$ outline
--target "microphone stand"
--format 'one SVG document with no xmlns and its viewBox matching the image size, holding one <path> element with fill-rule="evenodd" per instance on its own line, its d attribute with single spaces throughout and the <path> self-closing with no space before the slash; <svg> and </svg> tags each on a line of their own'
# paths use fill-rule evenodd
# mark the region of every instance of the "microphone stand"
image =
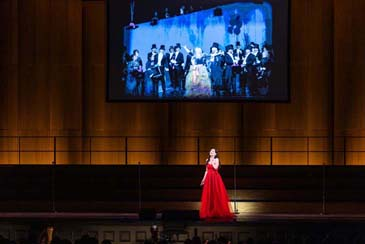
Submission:
<svg viewBox="0 0 365 244">
<path fill-rule="evenodd" d="M 237 206 L 237 190 L 236 173 L 236 153 L 234 153 L 234 212 L 235 214 L 239 214 L 239 213 Z M 236 138 L 234 138 L 234 143 L 235 141 L 234 145 L 236 145 Z"/>
</svg>

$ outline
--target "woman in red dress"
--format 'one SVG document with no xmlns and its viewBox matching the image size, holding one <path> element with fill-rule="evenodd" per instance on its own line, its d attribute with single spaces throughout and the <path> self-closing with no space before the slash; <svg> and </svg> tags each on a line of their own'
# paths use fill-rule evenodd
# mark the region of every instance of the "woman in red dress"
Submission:
<svg viewBox="0 0 365 244">
<path fill-rule="evenodd" d="M 218 155 L 215 149 L 213 147 L 209 153 L 209 157 L 206 161 L 206 170 L 203 178 L 201 184 L 203 186 L 202 199 L 201 197 L 200 219 L 214 219 L 233 220 L 234 214 L 232 213 L 227 192 L 221 177 L 218 171 L 220 163 Z"/>
</svg>

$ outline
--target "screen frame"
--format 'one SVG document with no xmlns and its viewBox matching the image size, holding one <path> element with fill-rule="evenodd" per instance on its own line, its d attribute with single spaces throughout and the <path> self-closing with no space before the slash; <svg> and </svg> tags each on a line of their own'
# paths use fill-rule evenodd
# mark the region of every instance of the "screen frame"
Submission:
<svg viewBox="0 0 365 244">
<path fill-rule="evenodd" d="M 291 0 L 273 0 L 276 1 L 287 1 L 287 22 L 286 31 L 287 35 L 286 39 L 287 45 L 286 53 L 287 67 L 286 72 L 287 77 L 286 88 L 287 94 L 286 99 L 274 99 L 270 97 L 257 99 L 257 97 L 247 98 L 236 98 L 232 96 L 228 97 L 220 98 L 215 97 L 213 98 L 198 99 L 194 98 L 185 98 L 187 97 L 175 98 L 171 97 L 167 98 L 153 98 L 149 97 L 145 98 L 139 97 L 110 98 L 110 61 L 109 57 L 110 51 L 110 25 L 109 21 L 110 5 L 110 0 L 105 0 L 105 26 L 106 30 L 105 32 L 106 54 L 105 58 L 106 62 L 105 71 L 105 82 L 106 88 L 105 101 L 108 103 L 180 103 L 178 102 L 185 103 L 276 103 L 280 104 L 285 103 L 290 103 L 292 98 L 291 97 L 291 85 L 292 79 L 291 74 L 291 43 L 292 39 L 291 34 Z M 263 0 L 238 0 L 234 2 L 259 2 Z"/>
</svg>

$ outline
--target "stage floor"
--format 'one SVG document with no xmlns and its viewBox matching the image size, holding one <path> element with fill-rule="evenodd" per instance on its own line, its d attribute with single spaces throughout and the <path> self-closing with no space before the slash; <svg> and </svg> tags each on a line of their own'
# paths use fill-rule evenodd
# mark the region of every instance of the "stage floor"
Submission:
<svg viewBox="0 0 365 244">
<path fill-rule="evenodd" d="M 146 222 L 168 222 L 169 220 L 164 219 L 162 213 L 157 213 L 154 219 L 141 220 L 138 213 L 96 213 L 88 212 L 90 213 L 64 212 L 2 212 L 0 215 L 0 220 L 32 220 L 47 221 L 54 220 L 52 221 L 75 220 L 89 220 L 107 222 Z M 361 214 L 259 214 L 237 213 L 236 218 L 231 224 L 247 223 L 282 222 L 291 222 L 295 221 L 300 222 L 365 222 L 365 215 Z M 185 218 L 177 221 L 175 218 L 173 221 L 191 222 L 203 224 L 211 224 L 212 222 L 194 219 Z"/>
</svg>

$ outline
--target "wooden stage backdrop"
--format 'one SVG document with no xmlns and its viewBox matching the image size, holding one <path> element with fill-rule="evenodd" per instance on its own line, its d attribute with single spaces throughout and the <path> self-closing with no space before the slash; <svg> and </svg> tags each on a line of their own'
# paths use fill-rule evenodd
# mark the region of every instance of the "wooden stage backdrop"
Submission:
<svg viewBox="0 0 365 244">
<path fill-rule="evenodd" d="M 336 135 L 365 136 L 365 44 L 365 30 L 362 17 L 365 6 L 365 0 L 338 1 L 334 0 L 291 0 L 291 102 L 284 103 L 107 103 L 105 95 L 106 49 L 105 1 L 59 0 L 0 0 L 0 6 L 0 86 L 0 136 L 51 136 L 58 135 L 91 136 L 98 135 L 102 136 L 119 135 L 123 136 L 156 135 L 164 137 L 158 147 L 176 147 L 187 150 L 191 147 L 190 143 L 175 142 L 171 137 L 178 136 L 324 136 L 311 144 L 311 151 L 321 151 L 343 148 L 342 139 L 336 140 Z M 302 153 L 280 154 L 274 164 L 343 164 L 343 153 L 313 152 L 308 163 Z M 18 163 L 17 138 L 0 138 L 0 164 Z M 347 142 L 348 157 L 347 164 L 364 165 L 365 153 L 352 151 L 365 151 L 365 138 L 350 138 Z M 51 163 L 52 153 L 22 153 L 23 163 Z M 277 145 L 278 150 L 290 149 L 294 151 L 306 146 L 305 139 L 280 140 Z M 52 140 L 34 140 L 21 141 L 24 149 L 52 148 Z M 86 147 L 83 140 L 65 139 L 59 146 L 69 150 Z M 260 164 L 265 161 L 263 154 L 246 155 L 245 161 L 238 159 L 238 163 Z M 84 153 L 68 153 L 62 156 L 62 163 L 81 162 Z M 205 150 L 215 145 L 221 150 L 226 144 L 222 139 L 212 138 L 201 150 Z M 102 153 L 96 163 L 110 164 L 117 155 Z M 257 149 L 265 146 L 259 141 L 249 138 L 237 146 L 252 145 Z M 189 156 L 180 161 L 184 164 L 196 164 L 195 158 Z M 142 141 L 140 147 L 146 149 L 154 146 L 154 142 Z M 147 162 L 151 155 L 139 154 L 138 161 Z M 114 144 L 106 140 L 99 145 L 106 150 Z M 228 155 L 225 161 L 231 163 Z"/>
</svg>

